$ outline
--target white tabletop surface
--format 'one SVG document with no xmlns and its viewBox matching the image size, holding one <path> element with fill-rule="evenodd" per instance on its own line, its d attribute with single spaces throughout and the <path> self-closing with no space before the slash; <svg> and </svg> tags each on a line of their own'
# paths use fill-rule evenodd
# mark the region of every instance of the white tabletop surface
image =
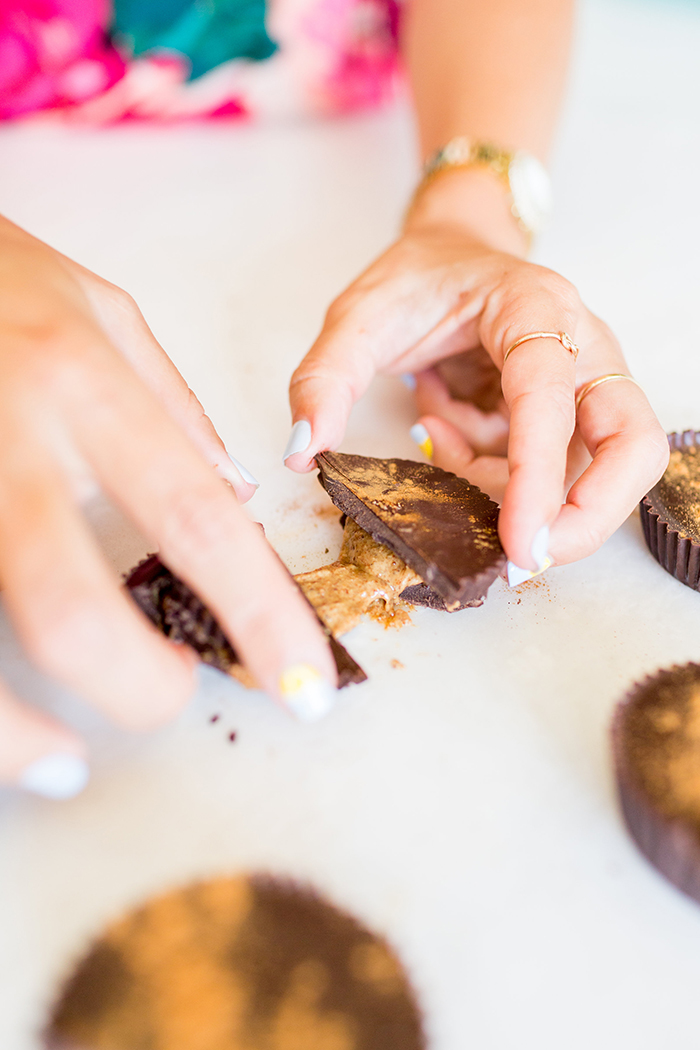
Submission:
<svg viewBox="0 0 700 1050">
<path fill-rule="evenodd" d="M 363 623 L 346 640 L 371 680 L 345 692 L 334 714 L 317 727 L 298 726 L 264 698 L 208 671 L 198 696 L 178 723 L 150 737 L 133 738 L 113 730 L 30 672 L 1 621 L 2 671 L 26 697 L 66 712 L 90 736 L 93 778 L 83 796 L 63 805 L 0 792 L 0 1047 L 30 1050 L 56 982 L 103 924 L 129 904 L 173 884 L 222 872 L 265 869 L 305 878 L 393 940 L 408 965 L 426 1014 L 431 1050 L 617 1050 L 696 1046 L 700 951 L 700 910 L 647 866 L 622 828 L 613 787 L 608 731 L 613 708 L 633 681 L 659 667 L 700 656 L 700 597 L 666 575 L 647 552 L 636 515 L 593 558 L 555 570 L 513 594 L 497 581 L 484 607 L 451 616 L 421 609 L 401 633 Z M 0 132 L 0 208 L 16 221 L 133 293 L 157 334 L 206 406 L 230 448 L 264 483 L 250 507 L 293 570 L 316 566 L 338 547 L 340 534 L 316 480 L 284 471 L 279 457 L 290 427 L 285 386 L 294 364 L 311 342 L 328 301 L 391 238 L 415 173 L 410 121 L 399 111 L 336 122 L 267 127 L 122 128 L 103 133 L 16 125 Z M 554 166 L 559 213 L 537 256 L 575 281 L 587 302 L 613 325 L 668 430 L 700 425 L 699 201 L 700 7 L 592 0 L 583 9 L 578 59 Z M 368 454 L 413 456 L 411 396 L 396 380 L 381 380 L 355 411 L 343 449 Z M 106 511 L 96 521 L 111 560 L 125 569 L 144 552 L 141 540 Z"/>
</svg>

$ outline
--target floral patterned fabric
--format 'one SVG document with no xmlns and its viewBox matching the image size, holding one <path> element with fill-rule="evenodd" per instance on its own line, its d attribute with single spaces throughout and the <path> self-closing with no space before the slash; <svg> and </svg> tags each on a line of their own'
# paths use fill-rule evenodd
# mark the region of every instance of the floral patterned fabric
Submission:
<svg viewBox="0 0 700 1050">
<path fill-rule="evenodd" d="M 379 104 L 394 93 L 399 79 L 397 47 L 399 0 L 112 0 L 0 0 L 0 120 L 39 114 L 101 124 L 134 119 L 176 120 L 295 114 L 306 112 L 339 113 Z"/>
</svg>

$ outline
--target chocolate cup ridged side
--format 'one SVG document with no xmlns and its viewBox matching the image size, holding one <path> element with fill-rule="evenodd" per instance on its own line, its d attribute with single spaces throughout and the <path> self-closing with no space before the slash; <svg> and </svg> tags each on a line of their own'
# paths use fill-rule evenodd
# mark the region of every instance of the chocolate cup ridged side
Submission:
<svg viewBox="0 0 700 1050">
<path fill-rule="evenodd" d="M 618 705 L 613 720 L 611 732 L 617 791 L 624 821 L 629 832 L 640 851 L 658 872 L 685 894 L 700 903 L 700 836 L 685 820 L 664 816 L 649 797 L 630 762 L 626 744 L 626 720 L 636 699 L 650 683 L 664 676 L 670 676 L 681 668 L 676 665 L 636 684 Z"/>
<path fill-rule="evenodd" d="M 691 589 L 700 590 L 700 544 L 681 533 L 665 519 L 661 510 L 654 506 L 649 493 L 640 501 L 640 515 L 643 532 L 647 545 L 652 555 L 666 571 Z M 694 446 L 700 447 L 700 433 L 693 430 L 687 430 L 680 433 L 674 432 L 667 435 L 671 451 L 681 451 Z"/>
</svg>

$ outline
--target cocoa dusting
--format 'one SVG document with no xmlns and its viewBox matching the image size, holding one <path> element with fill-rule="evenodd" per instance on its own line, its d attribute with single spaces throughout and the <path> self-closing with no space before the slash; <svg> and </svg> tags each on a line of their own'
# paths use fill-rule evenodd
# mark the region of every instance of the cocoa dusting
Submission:
<svg viewBox="0 0 700 1050">
<path fill-rule="evenodd" d="M 315 458 L 320 470 L 319 479 L 336 506 L 355 521 L 377 541 L 398 555 L 420 578 L 418 592 L 410 598 L 433 606 L 438 595 L 443 607 L 451 611 L 482 599 L 490 585 L 505 566 L 505 556 L 498 537 L 498 507 L 480 490 L 465 480 L 432 465 L 399 459 L 379 459 L 324 451 Z"/>
<path fill-rule="evenodd" d="M 650 495 L 656 508 L 662 511 L 663 516 L 675 530 L 700 544 L 700 452 L 696 446 L 671 451 L 669 465 L 665 473 Z"/>
<path fill-rule="evenodd" d="M 420 1011 L 402 965 L 387 942 L 314 893 L 291 883 L 261 876 L 222 878 L 194 885 L 157 897 L 110 926 L 82 959 L 53 1010 L 44 1046 L 63 1050 L 307 1050 L 426 1050 Z"/>
<path fill-rule="evenodd" d="M 670 672 L 664 672 L 641 689 L 624 710 L 622 736 L 626 761 L 639 785 L 655 806 L 668 818 L 681 818 L 691 822 L 700 837 L 700 666 L 689 665 Z"/>
</svg>

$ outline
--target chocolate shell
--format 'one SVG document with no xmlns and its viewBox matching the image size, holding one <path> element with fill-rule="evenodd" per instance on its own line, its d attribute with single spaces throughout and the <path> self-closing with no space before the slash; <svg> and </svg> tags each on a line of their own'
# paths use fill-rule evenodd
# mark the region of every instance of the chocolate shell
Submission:
<svg viewBox="0 0 700 1050">
<path fill-rule="evenodd" d="M 641 521 L 645 538 L 650 551 L 663 568 L 681 582 L 695 590 L 700 590 L 700 435 L 692 429 L 681 433 L 670 433 L 668 437 L 671 453 L 669 466 L 661 479 L 642 500 L 640 506 Z"/>
<path fill-rule="evenodd" d="M 375 539 L 393 551 L 420 576 L 429 589 L 438 596 L 449 611 L 482 601 L 490 585 L 505 567 L 506 559 L 498 535 L 498 506 L 478 488 L 467 481 L 430 464 L 398 459 L 379 459 L 324 451 L 315 458 L 320 470 L 319 479 L 335 505 Z M 439 607 L 439 602 L 428 595 L 415 594 L 423 603 Z"/>
<path fill-rule="evenodd" d="M 125 583 L 137 605 L 160 631 L 172 640 L 186 644 L 195 650 L 202 661 L 226 673 L 230 673 L 241 661 L 215 618 L 194 592 L 165 566 L 155 554 L 141 562 L 127 577 Z M 346 650 L 319 620 L 328 640 L 337 667 L 339 688 L 367 680 L 367 675 Z"/>
<path fill-rule="evenodd" d="M 265 875 L 238 875 L 190 884 L 151 898 L 109 925 L 83 955 L 52 1008 L 42 1044 L 49 1050 L 348 1050 L 427 1050 L 422 1013 L 409 977 L 397 953 L 384 938 L 306 886 Z"/>
<path fill-rule="evenodd" d="M 690 663 L 662 670 L 634 687 L 615 712 L 612 734 L 618 792 L 626 825 L 641 851 L 656 868 L 677 887 L 700 903 L 700 664 Z"/>
</svg>

